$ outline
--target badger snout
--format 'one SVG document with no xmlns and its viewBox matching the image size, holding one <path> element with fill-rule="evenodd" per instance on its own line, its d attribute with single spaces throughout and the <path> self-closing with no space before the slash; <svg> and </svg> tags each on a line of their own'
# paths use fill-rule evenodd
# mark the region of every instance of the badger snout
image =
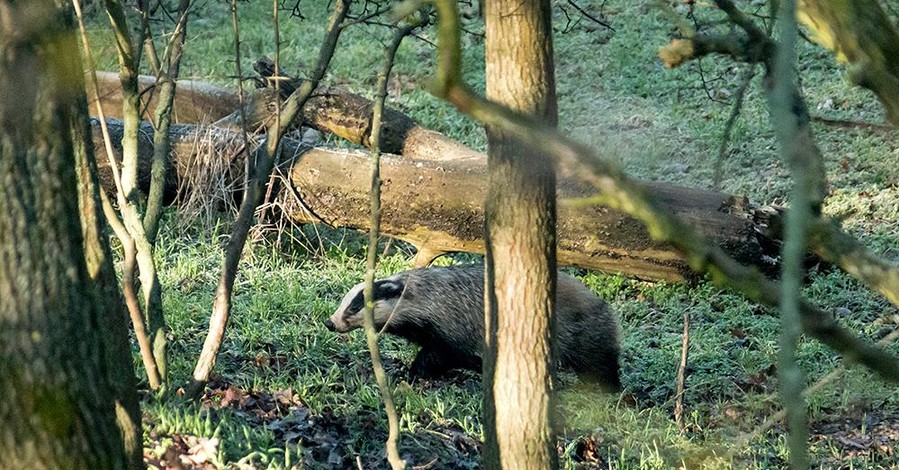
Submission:
<svg viewBox="0 0 899 470">
<path fill-rule="evenodd" d="M 336 312 L 330 317 L 325 321 L 325 326 L 329 331 L 333 332 L 342 333 L 346 333 L 356 328 L 348 322 L 341 312 Z"/>
</svg>

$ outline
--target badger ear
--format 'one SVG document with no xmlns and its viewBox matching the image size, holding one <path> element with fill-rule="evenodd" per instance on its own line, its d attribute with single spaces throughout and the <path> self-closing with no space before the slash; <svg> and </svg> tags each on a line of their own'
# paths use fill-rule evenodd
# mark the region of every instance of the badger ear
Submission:
<svg viewBox="0 0 899 470">
<path fill-rule="evenodd" d="M 388 280 L 377 281 L 374 286 L 374 297 L 377 299 L 385 299 L 398 297 L 402 295 L 405 287 L 402 281 L 387 279 Z"/>
</svg>

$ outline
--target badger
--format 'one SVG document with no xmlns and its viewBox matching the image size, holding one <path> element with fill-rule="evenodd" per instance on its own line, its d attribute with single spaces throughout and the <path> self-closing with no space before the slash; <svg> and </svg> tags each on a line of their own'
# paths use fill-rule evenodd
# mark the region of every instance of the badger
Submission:
<svg viewBox="0 0 899 470">
<path fill-rule="evenodd" d="M 467 369 L 480 372 L 485 333 L 484 322 L 484 265 L 473 264 L 447 267 L 433 267 L 410 270 L 375 282 L 373 313 L 375 328 L 399 336 L 422 347 L 408 370 L 410 380 L 437 378 L 452 369 Z M 609 306 L 584 285 L 568 274 L 558 272 L 556 314 L 554 324 L 553 360 L 556 371 L 568 369 L 574 371 L 582 381 L 595 383 L 607 390 L 620 390 L 618 324 Z M 337 309 L 324 325 L 331 331 L 344 333 L 363 327 L 364 282 L 355 286 L 345 295 Z"/>
</svg>

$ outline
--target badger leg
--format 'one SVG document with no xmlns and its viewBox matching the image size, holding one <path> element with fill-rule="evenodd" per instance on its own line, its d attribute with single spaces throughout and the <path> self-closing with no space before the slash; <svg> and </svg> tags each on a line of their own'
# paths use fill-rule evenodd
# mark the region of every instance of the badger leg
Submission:
<svg viewBox="0 0 899 470">
<path fill-rule="evenodd" d="M 458 366 L 453 361 L 449 360 L 446 356 L 436 349 L 427 347 L 423 347 L 418 354 L 410 366 L 409 377 L 411 382 L 421 379 L 431 379 L 436 378 L 444 374 L 451 369 Z"/>
<path fill-rule="evenodd" d="M 606 392 L 617 392 L 621 390 L 618 350 L 595 349 L 589 350 L 579 351 L 575 356 L 563 356 L 563 366 L 570 367 L 578 376 L 581 381 L 598 385 Z"/>
</svg>

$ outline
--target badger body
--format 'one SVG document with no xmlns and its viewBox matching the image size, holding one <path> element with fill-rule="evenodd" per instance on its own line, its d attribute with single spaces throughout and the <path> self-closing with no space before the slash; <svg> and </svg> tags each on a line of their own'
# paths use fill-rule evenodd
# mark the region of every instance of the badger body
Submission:
<svg viewBox="0 0 899 470">
<path fill-rule="evenodd" d="M 411 270 L 375 282 L 373 313 L 375 328 L 404 338 L 418 345 L 421 349 L 410 367 L 411 379 L 437 377 L 451 369 L 462 368 L 480 372 L 484 340 L 484 265 L 463 265 L 449 267 L 436 267 Z M 618 324 L 608 305 L 572 276 L 559 271 L 558 276 L 553 353 L 554 365 L 573 370 L 584 381 L 595 382 L 607 389 L 619 390 L 619 365 Z M 335 312 L 325 323 L 331 331 L 346 332 L 363 327 L 362 313 L 364 306 L 364 283 L 359 283 L 348 292 Z"/>
</svg>

